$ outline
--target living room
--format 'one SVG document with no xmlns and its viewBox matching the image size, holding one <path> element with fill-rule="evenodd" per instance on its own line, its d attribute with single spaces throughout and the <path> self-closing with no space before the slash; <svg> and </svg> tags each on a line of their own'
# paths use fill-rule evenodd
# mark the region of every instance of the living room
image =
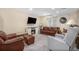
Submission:
<svg viewBox="0 0 79 59">
<path fill-rule="evenodd" d="M 0 31 L 2 31 L 6 33 L 7 35 L 11 35 L 14 37 L 9 37 L 13 39 L 14 40 L 3 40 L 6 42 L 0 41 L 2 42 L 5 44 L 1 45 L 0 46 L 3 48 L 0 48 L 0 50 L 8 51 L 9 50 L 10 52 L 10 48 L 12 52 L 13 51 L 20 50 L 19 48 L 23 48 L 21 50 L 28 51 L 48 51 L 63 50 L 69 51 L 69 50 L 71 51 L 75 49 L 73 48 L 72 45 L 74 41 L 75 39 L 76 41 L 76 37 L 79 31 L 78 26 L 79 28 L 79 22 L 78 17 L 79 19 L 78 15 L 79 17 L 79 9 L 77 8 L 0 8 Z M 63 43 L 62 45 L 61 43 L 63 42 L 57 43 L 58 40 L 56 41 L 53 40 L 53 42 L 49 39 L 55 39 L 52 37 L 59 36 L 63 36 L 61 37 L 65 36 L 65 33 L 67 33 L 69 28 L 73 27 L 72 28 L 76 27 L 78 29 L 75 33 L 76 33 L 72 39 L 74 40 L 70 40 L 70 43 L 69 40 L 70 38 L 69 37 L 66 43 L 69 45 L 67 47 L 66 44 Z M 16 41 L 18 42 L 15 38 L 21 39 L 21 42 L 17 44 L 18 43 L 10 44 Z M 35 21 L 30 22 L 31 24 L 30 23 L 29 25 L 29 20 L 33 20 L 32 19 L 37 21 L 33 22 Z M 79 43 L 77 40 L 77 48 L 79 48 L 78 46 L 79 46 L 78 42 Z M 0 35 L 1 35 L 0 38 L 1 36 L 0 40 L 3 38 L 1 34 Z M 61 44 L 58 46 L 58 45 L 56 47 L 56 43 L 57 44 Z M 31 38 L 29 41 L 29 37 Z M 75 50 L 79 50 L 79 49 L 77 49 Z M 55 44 L 51 44 L 54 43 L 55 43 Z M 15 47 L 10 47 L 13 46 Z M 63 32 L 64 30 L 64 34 Z M 74 31 L 72 32 L 74 33 Z M 72 37 L 71 35 L 70 37 Z M 59 34 L 56 34 L 57 33 Z M 29 42 L 31 43 L 28 43 Z M 9 46 L 9 49 L 8 48 Z"/>
</svg>

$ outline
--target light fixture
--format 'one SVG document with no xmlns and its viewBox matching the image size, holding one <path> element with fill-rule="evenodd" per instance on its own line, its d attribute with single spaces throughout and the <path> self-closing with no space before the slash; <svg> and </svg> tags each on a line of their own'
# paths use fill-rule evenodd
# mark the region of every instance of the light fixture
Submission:
<svg viewBox="0 0 79 59">
<path fill-rule="evenodd" d="M 30 11 L 34 10 L 32 9 L 34 8 L 29 8 Z"/>
<path fill-rule="evenodd" d="M 51 8 L 53 10 L 56 8 Z"/>
<path fill-rule="evenodd" d="M 44 13 L 43 16 L 45 16 L 52 15 L 50 13 Z"/>
</svg>

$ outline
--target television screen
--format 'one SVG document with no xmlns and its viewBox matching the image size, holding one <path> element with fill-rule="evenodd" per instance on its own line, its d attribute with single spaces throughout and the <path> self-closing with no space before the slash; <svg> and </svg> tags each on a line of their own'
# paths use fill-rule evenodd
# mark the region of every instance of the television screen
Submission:
<svg viewBox="0 0 79 59">
<path fill-rule="evenodd" d="M 36 18 L 28 17 L 27 25 L 28 24 L 35 24 L 36 22 Z"/>
</svg>

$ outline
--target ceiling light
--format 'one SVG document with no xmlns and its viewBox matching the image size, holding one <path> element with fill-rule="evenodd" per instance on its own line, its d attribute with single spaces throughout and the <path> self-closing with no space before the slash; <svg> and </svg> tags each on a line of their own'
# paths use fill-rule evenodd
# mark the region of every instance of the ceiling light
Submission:
<svg viewBox="0 0 79 59">
<path fill-rule="evenodd" d="M 29 8 L 30 11 L 34 10 L 32 9 L 34 8 Z"/>
<path fill-rule="evenodd" d="M 51 8 L 53 10 L 56 8 Z"/>
<path fill-rule="evenodd" d="M 47 16 L 45 15 L 50 15 L 50 13 L 45 13 L 42 15 Z"/>
</svg>

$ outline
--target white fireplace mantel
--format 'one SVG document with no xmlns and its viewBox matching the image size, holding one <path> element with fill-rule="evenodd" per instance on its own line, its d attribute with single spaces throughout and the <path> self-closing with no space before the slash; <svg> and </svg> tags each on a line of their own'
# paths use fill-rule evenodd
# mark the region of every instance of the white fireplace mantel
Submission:
<svg viewBox="0 0 79 59">
<path fill-rule="evenodd" d="M 34 25 L 29 25 L 25 27 L 30 28 L 35 28 L 40 26 Z"/>
<path fill-rule="evenodd" d="M 39 32 L 39 26 L 35 25 L 28 25 L 27 27 L 26 25 L 27 31 L 28 32 L 26 33 L 31 34 L 31 30 L 34 29 L 35 29 L 35 34 L 38 34 Z"/>
</svg>

